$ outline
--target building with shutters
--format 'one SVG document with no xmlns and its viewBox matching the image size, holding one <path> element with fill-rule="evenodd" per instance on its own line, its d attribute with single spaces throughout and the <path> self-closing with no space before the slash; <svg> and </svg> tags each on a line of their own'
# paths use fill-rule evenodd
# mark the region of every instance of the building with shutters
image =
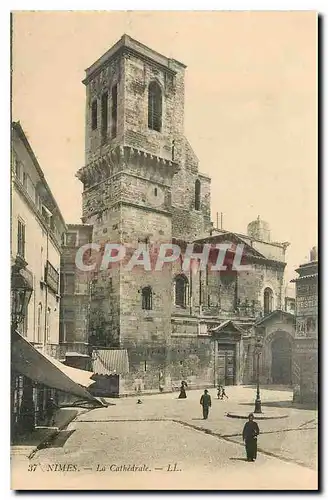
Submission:
<svg viewBox="0 0 328 500">
<path fill-rule="evenodd" d="M 59 332 L 60 286 L 60 273 L 61 239 L 66 230 L 66 225 L 61 213 L 27 137 L 20 123 L 15 121 L 12 125 L 11 158 L 11 268 L 20 268 L 32 289 L 32 293 L 25 316 L 24 322 L 18 325 L 16 338 L 21 335 L 40 352 L 60 360 Z M 18 424 L 22 412 L 22 402 L 26 394 L 34 413 L 35 423 L 39 422 L 42 417 L 48 395 L 47 388 L 22 374 L 19 370 L 22 365 L 17 358 L 12 358 L 12 365 L 11 391 L 12 403 L 12 424 L 14 428 Z"/>
<path fill-rule="evenodd" d="M 39 163 L 19 122 L 15 122 L 12 126 L 12 166 L 11 170 L 12 180 L 11 213 L 11 258 L 13 264 L 17 258 L 25 262 L 25 271 L 30 274 L 33 286 L 33 290 L 24 324 L 20 328 L 20 333 L 35 345 L 46 349 L 48 353 L 59 358 L 59 324 L 60 292 L 59 287 L 61 247 L 62 236 L 66 230 L 66 225 L 55 199 L 52 194 Z"/>
</svg>

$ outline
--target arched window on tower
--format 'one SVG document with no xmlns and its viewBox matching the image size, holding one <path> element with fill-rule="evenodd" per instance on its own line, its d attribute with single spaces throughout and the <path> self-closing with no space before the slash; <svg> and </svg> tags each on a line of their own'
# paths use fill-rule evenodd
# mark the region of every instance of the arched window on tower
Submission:
<svg viewBox="0 0 328 500">
<path fill-rule="evenodd" d="M 273 310 L 273 293 L 272 289 L 267 287 L 264 291 L 264 314 L 268 314 L 272 312 Z"/>
<path fill-rule="evenodd" d="M 184 275 L 178 275 L 175 279 L 175 305 L 186 308 L 185 307 L 187 306 L 188 298 L 189 285 L 187 277 Z"/>
<path fill-rule="evenodd" d="M 142 288 L 142 309 L 147 310 L 152 310 L 152 290 L 150 286 L 149 286 Z"/>
<path fill-rule="evenodd" d="M 154 81 L 149 84 L 148 91 L 148 128 L 160 132 L 162 125 L 162 92 L 160 87 L 157 82 Z"/>
<path fill-rule="evenodd" d="M 97 100 L 95 100 L 92 102 L 91 109 L 91 124 L 92 130 L 98 129 L 97 128 L 97 112 L 98 114 L 97 107 Z"/>
<path fill-rule="evenodd" d="M 195 210 L 200 210 L 200 191 L 201 185 L 199 180 L 198 178 L 195 182 Z"/>
</svg>

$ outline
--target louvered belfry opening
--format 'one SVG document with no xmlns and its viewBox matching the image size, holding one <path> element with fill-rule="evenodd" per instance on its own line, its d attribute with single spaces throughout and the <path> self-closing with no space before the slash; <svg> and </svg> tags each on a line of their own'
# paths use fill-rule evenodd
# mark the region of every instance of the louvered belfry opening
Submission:
<svg viewBox="0 0 328 500">
<path fill-rule="evenodd" d="M 157 82 L 154 81 L 149 84 L 148 93 L 148 128 L 160 132 L 162 125 L 162 94 L 160 86 Z"/>
<path fill-rule="evenodd" d="M 150 286 L 149 286 L 142 288 L 142 309 L 147 310 L 152 310 L 152 290 Z"/>
</svg>

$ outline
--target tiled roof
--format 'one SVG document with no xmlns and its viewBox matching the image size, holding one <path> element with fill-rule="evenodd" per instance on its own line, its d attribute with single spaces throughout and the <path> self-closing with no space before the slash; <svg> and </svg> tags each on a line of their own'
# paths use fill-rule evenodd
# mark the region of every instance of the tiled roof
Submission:
<svg viewBox="0 0 328 500">
<path fill-rule="evenodd" d="M 318 277 L 318 273 L 314 273 L 316 274 L 310 274 L 302 276 L 300 276 L 290 281 L 292 282 L 296 282 L 303 279 L 312 278 Z"/>
</svg>

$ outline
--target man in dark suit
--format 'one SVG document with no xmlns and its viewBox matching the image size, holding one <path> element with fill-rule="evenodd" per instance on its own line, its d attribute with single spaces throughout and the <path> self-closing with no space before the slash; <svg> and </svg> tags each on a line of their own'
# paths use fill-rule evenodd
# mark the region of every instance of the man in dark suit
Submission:
<svg viewBox="0 0 328 500">
<path fill-rule="evenodd" d="M 243 439 L 245 443 L 246 453 L 247 457 L 247 461 L 255 461 L 257 456 L 257 437 L 260 431 L 258 425 L 254 420 L 254 415 L 251 413 L 248 418 L 248 422 L 245 423 L 243 430 Z"/>
<path fill-rule="evenodd" d="M 208 393 L 208 390 L 206 389 L 205 388 L 204 393 L 201 397 L 200 402 L 203 408 L 203 418 L 206 419 L 208 418 L 209 410 L 209 409 L 211 406 L 211 397 Z"/>
</svg>

